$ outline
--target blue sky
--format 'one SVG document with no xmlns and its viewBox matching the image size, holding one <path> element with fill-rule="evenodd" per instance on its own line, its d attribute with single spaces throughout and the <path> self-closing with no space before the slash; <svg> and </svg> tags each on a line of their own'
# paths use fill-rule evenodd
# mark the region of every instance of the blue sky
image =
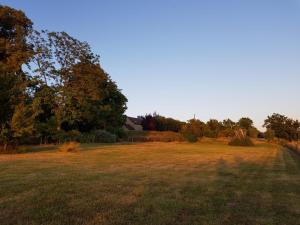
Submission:
<svg viewBox="0 0 300 225">
<path fill-rule="evenodd" d="M 100 54 L 102 66 L 118 84 L 128 98 L 128 115 L 135 116 L 156 111 L 160 114 L 183 120 L 191 119 L 194 115 L 204 121 L 213 118 L 220 119 L 231 118 L 235 120 L 243 116 L 251 117 L 255 122 L 256 126 L 260 128 L 267 115 L 277 112 L 300 120 L 299 88 L 300 84 L 300 0 L 187 0 L 111 0 L 103 1 L 95 0 L 75 1 L 5 0 L 0 3 L 23 10 L 38 29 L 47 29 L 51 31 L 65 31 L 76 38 L 89 42 L 95 52 Z"/>
</svg>

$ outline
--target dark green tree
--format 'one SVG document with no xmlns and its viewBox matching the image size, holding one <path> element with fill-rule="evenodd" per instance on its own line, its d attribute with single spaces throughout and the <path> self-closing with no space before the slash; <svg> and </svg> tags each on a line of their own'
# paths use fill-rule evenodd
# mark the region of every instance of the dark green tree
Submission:
<svg viewBox="0 0 300 225">
<path fill-rule="evenodd" d="M 222 129 L 220 133 L 220 136 L 227 137 L 233 137 L 235 134 L 235 130 L 237 126 L 237 123 L 229 119 L 227 119 L 222 121 Z"/>
<path fill-rule="evenodd" d="M 264 125 L 267 129 L 271 129 L 275 132 L 275 136 L 278 138 L 285 139 L 290 141 L 299 139 L 299 131 L 300 125 L 298 120 L 294 120 L 283 115 L 276 113 L 272 114 L 274 115 L 268 116 L 268 117 L 265 121 Z"/>
<path fill-rule="evenodd" d="M 26 74 L 22 71 L 22 66 L 28 63 L 33 53 L 31 47 L 27 41 L 27 39 L 32 29 L 32 23 L 25 15 L 22 11 L 19 11 L 9 7 L 0 5 L 0 85 L 0 101 L 1 105 L 0 126 L 0 143 L 3 144 L 5 151 L 8 144 L 12 142 L 14 136 L 12 128 L 12 120 L 17 110 L 24 106 L 27 96 L 26 91 L 28 80 Z M 19 132 L 19 130 L 14 130 L 14 132 Z"/>
<path fill-rule="evenodd" d="M 78 130 L 82 132 L 89 132 L 95 129 L 105 129 L 115 133 L 124 124 L 125 120 L 124 114 L 127 100 L 110 77 L 101 67 L 99 61 L 99 57 L 92 52 L 88 43 L 80 41 L 63 32 L 51 32 L 43 31 L 41 32 L 35 32 L 31 37 L 31 41 L 34 46 L 35 54 L 32 61 L 34 65 L 32 68 L 33 77 L 37 78 L 42 83 L 51 87 L 55 91 L 54 95 L 55 103 L 52 103 L 54 115 L 58 129 L 62 129 L 66 131 L 74 130 Z M 54 119 L 51 114 L 51 121 Z"/>
<path fill-rule="evenodd" d="M 200 137 L 200 138 L 204 136 L 204 133 L 206 128 L 206 124 L 203 122 L 197 119 L 190 119 L 182 128 L 181 133 L 183 133 L 183 135 L 187 135 L 191 134 L 196 137 Z"/>
<path fill-rule="evenodd" d="M 225 119 L 227 120 L 223 120 L 222 124 L 224 128 L 229 129 L 234 129 L 236 126 L 236 122 L 233 121 L 229 119 Z"/>
<path fill-rule="evenodd" d="M 23 12 L 4 6 L 0 6 L 0 102 L 1 106 L 0 115 L 0 144 L 6 146 L 14 141 L 23 141 L 25 136 L 37 138 L 46 143 L 65 131 L 76 130 L 72 133 L 85 132 L 90 132 L 97 129 L 105 129 L 111 132 L 117 132 L 125 122 L 124 114 L 127 100 L 115 83 L 101 67 L 99 61 L 99 56 L 93 53 L 88 43 L 80 41 L 63 32 L 34 31 L 32 27 L 32 23 Z"/>
<path fill-rule="evenodd" d="M 213 138 L 217 138 L 220 134 L 220 132 L 223 128 L 223 127 L 222 123 L 215 119 L 210 119 L 206 124 L 205 136 Z"/>
<path fill-rule="evenodd" d="M 253 122 L 250 118 L 246 117 L 242 117 L 244 118 L 241 118 L 238 122 L 239 127 L 243 129 L 247 130 L 252 127 L 253 127 Z"/>
</svg>

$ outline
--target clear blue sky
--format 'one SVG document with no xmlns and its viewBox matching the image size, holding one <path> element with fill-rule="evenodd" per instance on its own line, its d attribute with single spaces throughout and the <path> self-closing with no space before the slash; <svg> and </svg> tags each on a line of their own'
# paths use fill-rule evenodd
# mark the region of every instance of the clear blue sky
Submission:
<svg viewBox="0 0 300 225">
<path fill-rule="evenodd" d="M 300 0 L 171 0 L 115 0 L 99 1 L 95 0 L 75 1 L 53 0 L 49 1 L 31 0 L 21 1 L 11 0 L 0 3 L 24 10 L 32 20 L 36 28 L 46 28 L 52 31 L 65 31 L 77 38 L 89 42 L 96 53 L 100 54 L 102 66 L 118 84 L 128 98 L 128 115 L 135 116 L 156 111 L 161 114 L 183 120 L 190 119 L 195 113 L 197 118 L 205 121 L 210 118 L 223 119 L 228 117 L 236 120 L 242 116 L 249 116 L 254 120 L 256 125 L 260 128 L 266 116 L 274 112 L 282 113 L 300 120 Z"/>
</svg>

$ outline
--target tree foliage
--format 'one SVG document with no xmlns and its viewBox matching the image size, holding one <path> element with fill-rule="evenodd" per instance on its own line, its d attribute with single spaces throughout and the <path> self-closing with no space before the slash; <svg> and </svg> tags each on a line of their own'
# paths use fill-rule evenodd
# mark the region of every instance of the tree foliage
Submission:
<svg viewBox="0 0 300 225">
<path fill-rule="evenodd" d="M 168 118 L 154 113 L 152 114 L 148 114 L 144 116 L 140 116 L 140 118 L 142 119 L 142 123 L 141 121 L 144 130 L 155 131 L 170 131 L 179 132 L 184 122 L 172 118 Z"/>
<path fill-rule="evenodd" d="M 0 85 L 1 83 L 0 92 L 0 101 L 1 105 L 0 120 L 0 141 L 4 146 L 4 151 L 14 136 L 14 130 L 12 128 L 13 118 L 16 118 L 15 113 L 21 113 L 17 111 L 22 108 L 27 99 L 26 88 L 28 84 L 28 80 L 25 73 L 22 68 L 22 66 L 28 63 L 32 55 L 32 51 L 31 47 L 27 41 L 27 38 L 32 29 L 32 22 L 27 18 L 23 12 L 4 6 L 0 6 Z"/>
<path fill-rule="evenodd" d="M 275 135 L 275 137 L 291 141 L 294 140 L 299 140 L 300 134 L 300 124 L 298 120 L 294 120 L 285 116 L 280 114 L 274 113 L 266 119 L 263 126 L 274 131 Z"/>
<path fill-rule="evenodd" d="M 209 119 L 211 120 L 207 121 L 204 134 L 207 137 L 216 138 L 220 136 L 221 130 L 223 130 L 223 126 L 222 122 L 217 121 L 219 120 L 213 119 Z"/>
<path fill-rule="evenodd" d="M 265 133 L 264 134 L 264 138 L 269 141 L 272 141 L 273 140 L 275 136 L 275 132 L 271 129 L 267 129 Z"/>
<path fill-rule="evenodd" d="M 253 127 L 253 123 L 252 119 L 251 119 L 247 117 L 242 117 L 244 118 L 241 118 L 238 122 L 239 127 L 243 129 L 247 130 L 252 127 Z"/>
<path fill-rule="evenodd" d="M 101 68 L 99 56 L 93 53 L 88 43 L 79 41 L 65 32 L 49 32 L 45 30 L 37 31 L 33 29 L 31 20 L 22 12 L 6 6 L 0 6 L 0 101 L 2 109 L 0 113 L 0 144 L 19 141 L 26 136 L 30 136 L 51 141 L 60 133 L 75 130 L 81 132 L 90 132 L 101 129 L 116 133 L 122 126 L 125 120 L 124 115 L 127 100 L 111 77 Z"/>
<path fill-rule="evenodd" d="M 204 136 L 205 128 L 206 128 L 206 124 L 203 122 L 197 119 L 192 119 L 187 122 L 187 123 L 182 126 L 181 133 L 185 136 L 192 135 L 196 137 L 200 138 Z"/>
</svg>

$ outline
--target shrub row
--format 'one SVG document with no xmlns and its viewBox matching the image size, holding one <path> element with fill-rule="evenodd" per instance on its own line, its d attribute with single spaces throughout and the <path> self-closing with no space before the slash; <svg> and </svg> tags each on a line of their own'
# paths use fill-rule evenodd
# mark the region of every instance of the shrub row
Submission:
<svg viewBox="0 0 300 225">
<path fill-rule="evenodd" d="M 117 139 L 116 135 L 110 133 L 104 130 L 97 130 L 87 133 L 80 133 L 79 131 L 75 130 L 74 131 L 64 132 L 58 133 L 55 138 L 56 140 L 56 142 L 61 143 L 73 141 L 83 143 L 113 143 L 117 141 Z"/>
<path fill-rule="evenodd" d="M 77 130 L 72 130 L 67 132 L 62 130 L 58 131 L 54 134 L 50 136 L 45 137 L 31 136 L 27 137 L 23 137 L 18 140 L 18 144 L 26 145 L 31 144 L 42 144 L 57 143 L 57 144 L 74 141 L 76 142 L 83 143 L 113 143 L 117 141 L 117 135 L 116 135 L 104 130 L 96 130 L 86 133 L 82 133 Z"/>
<path fill-rule="evenodd" d="M 184 137 L 179 133 L 170 131 L 129 131 L 128 134 L 127 141 L 132 142 L 167 142 L 180 141 L 178 142 L 184 141 Z"/>
</svg>

